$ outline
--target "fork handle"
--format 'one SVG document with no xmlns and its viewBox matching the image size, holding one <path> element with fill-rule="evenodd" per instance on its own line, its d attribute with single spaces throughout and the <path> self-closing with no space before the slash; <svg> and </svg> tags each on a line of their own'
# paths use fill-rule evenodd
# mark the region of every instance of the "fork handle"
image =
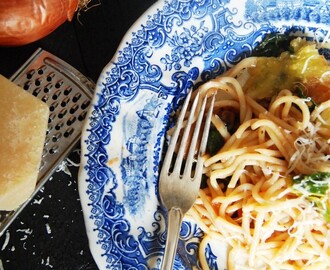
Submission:
<svg viewBox="0 0 330 270">
<path fill-rule="evenodd" d="M 162 263 L 162 270 L 169 270 L 173 268 L 173 265 L 176 253 L 178 241 L 183 215 L 182 210 L 179 208 L 172 207 L 168 212 L 168 225 L 166 243 L 164 255 Z"/>
</svg>

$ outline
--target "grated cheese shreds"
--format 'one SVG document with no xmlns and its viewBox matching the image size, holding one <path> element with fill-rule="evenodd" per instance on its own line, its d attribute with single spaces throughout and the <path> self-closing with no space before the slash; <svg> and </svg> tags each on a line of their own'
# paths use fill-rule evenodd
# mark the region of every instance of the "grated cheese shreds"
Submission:
<svg viewBox="0 0 330 270">
<path fill-rule="evenodd" d="M 295 149 L 296 149 L 295 153 L 291 156 L 290 161 L 288 168 L 287 174 L 292 172 L 299 166 L 301 174 L 309 174 L 320 171 L 323 172 L 329 171 L 330 165 L 330 155 L 325 153 L 329 152 L 329 139 L 323 137 L 318 134 L 318 130 L 320 129 L 320 122 L 314 123 L 310 122 L 308 126 L 299 137 L 295 140 L 294 145 Z"/>
<path fill-rule="evenodd" d="M 298 102 L 296 97 L 290 91 L 286 90 L 279 94 L 280 99 L 276 99 L 270 104 L 271 110 L 262 113 L 254 112 L 251 119 L 247 119 L 225 143 L 222 149 L 215 155 L 206 159 L 205 173 L 208 177 L 207 188 L 201 190 L 196 203 L 188 214 L 196 221 L 206 234 L 224 241 L 228 244 L 229 249 L 228 258 L 228 270 L 259 269 L 311 269 L 317 264 L 320 269 L 329 270 L 330 266 L 329 236 L 330 226 L 323 217 L 318 204 L 327 210 L 328 202 L 328 194 L 316 203 L 310 199 L 310 192 L 303 190 L 309 182 L 303 181 L 296 186 L 297 190 L 292 189 L 293 176 L 313 173 L 330 171 L 330 161 L 329 138 L 319 131 L 324 125 L 312 114 L 308 111 L 308 99 L 302 99 Z M 208 269 L 207 261 L 203 256 L 203 252 L 199 252 L 203 269 Z M 253 111 L 249 106 L 257 108 L 250 99 L 246 109 Z M 323 188 L 317 181 L 312 188 L 318 189 Z M 299 110 L 291 104 L 297 104 L 303 109 Z M 266 119 L 261 117 L 267 114 L 273 116 Z M 287 124 L 282 126 L 276 125 L 281 121 Z M 206 237 L 203 241 L 209 241 L 210 237 Z M 286 125 L 290 125 L 290 129 L 285 129 Z M 207 246 L 208 242 L 204 242 L 202 246 Z M 233 159 L 232 154 L 237 154 Z M 322 108 L 327 109 L 327 105 Z"/>
</svg>

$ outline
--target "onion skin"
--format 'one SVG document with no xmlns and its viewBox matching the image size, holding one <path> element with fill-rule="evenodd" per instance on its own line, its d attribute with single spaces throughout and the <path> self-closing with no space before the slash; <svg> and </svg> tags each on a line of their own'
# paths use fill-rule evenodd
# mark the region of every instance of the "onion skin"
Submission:
<svg viewBox="0 0 330 270">
<path fill-rule="evenodd" d="M 42 38 L 49 34 L 57 28 L 67 20 L 71 21 L 78 6 L 78 0 L 0 0 L 0 46 L 18 46 L 27 44 Z"/>
</svg>

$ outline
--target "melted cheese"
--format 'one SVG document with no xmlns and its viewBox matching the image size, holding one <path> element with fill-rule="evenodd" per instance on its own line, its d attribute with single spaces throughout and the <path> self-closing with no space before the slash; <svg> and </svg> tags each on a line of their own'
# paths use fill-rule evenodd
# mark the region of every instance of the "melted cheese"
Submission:
<svg viewBox="0 0 330 270">
<path fill-rule="evenodd" d="M 34 190 L 38 176 L 48 122 L 49 110 L 47 105 L 29 93 L 0 75 L 0 166 L 0 210 L 13 210 L 29 198 Z"/>
<path fill-rule="evenodd" d="M 291 42 L 291 46 L 293 49 L 293 53 L 285 52 L 278 57 L 258 57 L 255 66 L 248 69 L 249 77 L 244 85 L 244 91 L 250 96 L 255 99 L 269 98 L 275 95 L 282 89 L 293 89 L 293 85 L 297 83 L 303 84 L 306 89 L 304 94 L 311 97 L 317 102 L 321 102 L 330 99 L 329 78 L 330 68 L 328 63 L 324 56 L 320 55 L 315 44 L 311 44 L 302 39 L 297 38 Z"/>
</svg>

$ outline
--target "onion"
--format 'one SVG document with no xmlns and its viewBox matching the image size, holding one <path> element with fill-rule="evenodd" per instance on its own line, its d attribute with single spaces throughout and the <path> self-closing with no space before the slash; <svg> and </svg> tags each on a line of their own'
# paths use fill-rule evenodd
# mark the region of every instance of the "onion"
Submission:
<svg viewBox="0 0 330 270">
<path fill-rule="evenodd" d="M 53 31 L 67 20 L 71 21 L 75 12 L 78 8 L 78 0 L 0 0 L 0 46 L 15 46 L 27 44 L 42 38 Z"/>
</svg>

